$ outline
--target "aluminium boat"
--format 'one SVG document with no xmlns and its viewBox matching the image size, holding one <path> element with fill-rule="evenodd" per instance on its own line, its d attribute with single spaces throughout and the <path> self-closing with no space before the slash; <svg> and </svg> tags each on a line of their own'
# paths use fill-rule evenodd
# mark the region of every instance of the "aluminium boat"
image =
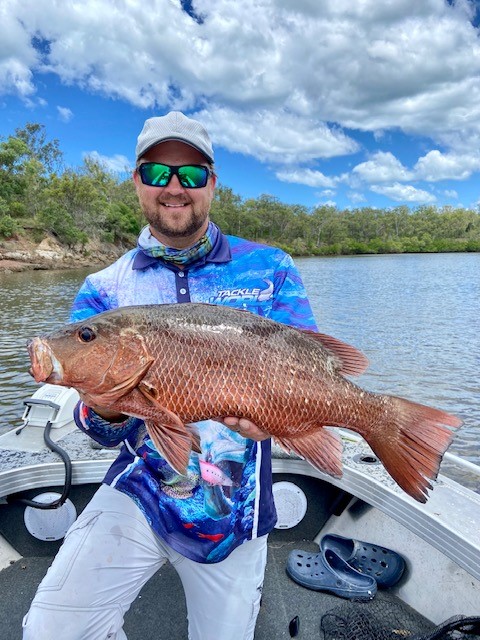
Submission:
<svg viewBox="0 0 480 640">
<path fill-rule="evenodd" d="M 342 478 L 333 478 L 313 468 L 308 462 L 273 447 L 274 494 L 278 515 L 277 526 L 270 536 L 267 567 L 255 640 L 274 640 L 293 637 L 304 639 L 353 640 L 396 638 L 480 638 L 480 493 L 480 467 L 447 453 L 443 465 L 449 474 L 440 473 L 425 505 L 415 501 L 398 487 L 363 440 L 346 430 L 339 430 L 344 446 Z M 71 521 L 82 511 L 119 451 L 99 447 L 74 426 L 72 412 L 78 397 L 75 390 L 46 384 L 26 401 L 22 424 L 0 437 L 0 626 L 2 640 L 20 640 L 22 620 L 38 585 L 49 566 Z M 406 562 L 401 577 L 391 586 L 379 589 L 368 599 L 305 587 L 287 575 L 286 567 L 293 554 L 300 550 L 306 558 L 316 558 L 325 537 L 367 542 L 371 547 L 395 551 Z M 154 627 L 156 639 L 187 640 L 186 611 L 182 587 L 174 569 L 167 564 L 150 580 L 126 614 L 124 628 L 129 640 L 149 639 Z M 31 502 L 57 502 L 56 509 L 36 509 Z"/>
</svg>

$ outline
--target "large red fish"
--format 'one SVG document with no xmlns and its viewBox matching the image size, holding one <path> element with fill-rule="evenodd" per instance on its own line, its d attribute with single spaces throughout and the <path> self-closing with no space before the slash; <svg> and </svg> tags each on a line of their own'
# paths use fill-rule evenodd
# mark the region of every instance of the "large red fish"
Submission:
<svg viewBox="0 0 480 640">
<path fill-rule="evenodd" d="M 344 376 L 363 373 L 368 363 L 359 351 L 329 336 L 298 330 L 251 313 L 222 306 L 202 304 L 174 304 L 125 307 L 103 313 L 30 341 L 31 372 L 35 380 L 74 387 L 85 395 L 89 403 L 143 418 L 156 448 L 178 472 L 185 473 L 191 449 L 198 450 L 198 438 L 189 424 L 209 418 L 235 416 L 248 418 L 269 434 L 284 448 L 295 452 L 319 469 L 333 475 L 341 476 L 341 444 L 337 435 L 324 425 L 344 427 L 358 432 L 368 443 L 397 483 L 415 499 L 425 503 L 431 479 L 436 477 L 442 457 L 461 421 L 450 414 L 396 397 L 366 392 Z"/>
</svg>

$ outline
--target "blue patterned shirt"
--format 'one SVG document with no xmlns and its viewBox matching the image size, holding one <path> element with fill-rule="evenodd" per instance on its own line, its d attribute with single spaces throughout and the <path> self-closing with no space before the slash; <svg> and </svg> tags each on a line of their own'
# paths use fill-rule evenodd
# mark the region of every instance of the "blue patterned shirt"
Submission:
<svg viewBox="0 0 480 640">
<path fill-rule="evenodd" d="M 218 422 L 210 420 L 198 423 L 202 453 L 191 453 L 187 476 L 179 476 L 155 449 L 141 420 L 132 416 L 120 424 L 106 422 L 80 402 L 74 414 L 78 426 L 103 445 L 113 446 L 123 441 L 124 445 L 118 457 L 107 473 L 104 481 L 130 496 L 140 508 L 156 533 L 181 554 L 195 561 L 209 563 L 221 561 L 236 547 L 245 541 L 270 532 L 277 520 L 272 492 L 270 439 L 259 443 L 244 438 Z M 208 255 L 183 270 L 158 258 L 152 258 L 137 247 L 103 270 L 87 277 L 73 304 L 71 321 L 77 321 L 109 309 L 130 305 L 188 302 L 205 302 L 242 308 L 283 323 L 305 329 L 316 330 L 316 324 L 299 274 L 290 256 L 279 249 L 218 233 L 215 244 Z"/>
</svg>

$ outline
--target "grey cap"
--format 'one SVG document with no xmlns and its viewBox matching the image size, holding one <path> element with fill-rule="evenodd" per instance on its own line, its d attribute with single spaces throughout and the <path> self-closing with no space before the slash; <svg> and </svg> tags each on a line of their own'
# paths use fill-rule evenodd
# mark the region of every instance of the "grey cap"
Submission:
<svg viewBox="0 0 480 640">
<path fill-rule="evenodd" d="M 214 155 L 212 145 L 208 134 L 205 128 L 197 121 L 189 118 L 180 112 L 174 111 L 164 116 L 150 118 L 145 121 L 144 126 L 137 140 L 136 151 L 136 157 L 137 161 L 141 157 L 151 148 L 159 143 L 171 140 L 177 140 L 185 143 L 193 147 L 202 153 L 210 163 L 214 163 Z"/>
</svg>

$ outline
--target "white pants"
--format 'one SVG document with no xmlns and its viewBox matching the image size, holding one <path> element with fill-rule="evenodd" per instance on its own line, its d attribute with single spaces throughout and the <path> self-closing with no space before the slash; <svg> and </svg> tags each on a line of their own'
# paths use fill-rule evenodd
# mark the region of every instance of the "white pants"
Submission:
<svg viewBox="0 0 480 640">
<path fill-rule="evenodd" d="M 51 640 L 58 638 L 65 640 L 127 640 L 122 628 L 124 616 L 144 585 L 168 559 L 175 568 L 182 581 L 187 603 L 189 640 L 253 640 L 256 620 L 258 613 L 267 555 L 267 536 L 246 542 L 231 553 L 224 561 L 214 564 L 202 564 L 183 557 L 162 541 L 151 529 L 139 508 L 129 497 L 106 485 L 102 485 L 89 504 L 69 530 L 55 559 L 38 589 L 29 611 L 23 620 L 23 640 Z M 159 638 L 160 625 L 152 630 L 152 637 Z"/>
</svg>

